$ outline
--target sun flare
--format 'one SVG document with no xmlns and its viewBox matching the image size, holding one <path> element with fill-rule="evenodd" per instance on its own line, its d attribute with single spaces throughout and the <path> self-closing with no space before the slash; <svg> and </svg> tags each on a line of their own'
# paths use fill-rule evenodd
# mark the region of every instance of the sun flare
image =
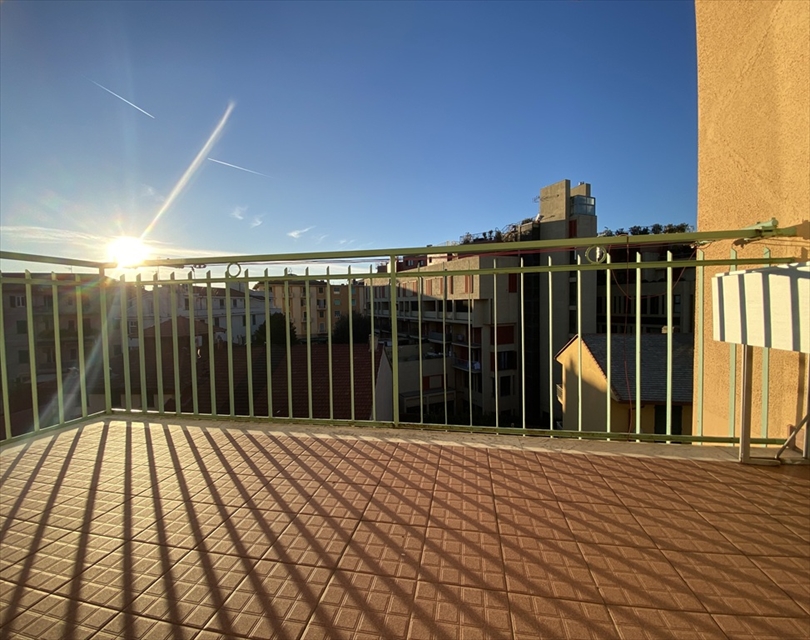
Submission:
<svg viewBox="0 0 810 640">
<path fill-rule="evenodd" d="M 108 257 L 110 261 L 116 262 L 119 267 L 131 267 L 136 266 L 145 260 L 149 257 L 149 248 L 139 239 L 134 237 L 123 236 L 113 239 L 108 245 L 107 248 Z"/>
</svg>

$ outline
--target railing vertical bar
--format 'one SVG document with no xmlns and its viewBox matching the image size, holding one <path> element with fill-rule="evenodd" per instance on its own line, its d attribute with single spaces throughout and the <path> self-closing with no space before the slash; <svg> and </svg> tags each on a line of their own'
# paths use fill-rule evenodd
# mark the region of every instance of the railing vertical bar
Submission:
<svg viewBox="0 0 810 640">
<path fill-rule="evenodd" d="M 308 416 L 311 420 L 313 417 L 313 397 L 312 376 L 311 325 L 312 325 L 310 293 L 310 287 L 309 266 L 305 270 L 305 281 L 304 285 L 305 307 L 304 318 L 306 329 L 307 377 Z M 331 296 L 330 287 L 327 287 L 328 295 Z"/>
<path fill-rule="evenodd" d="M 702 437 L 704 429 L 703 420 L 704 376 L 704 268 L 700 263 L 704 258 L 704 251 L 698 250 L 696 254 L 698 265 L 696 269 L 697 293 L 697 325 L 696 329 L 697 337 L 697 378 L 696 382 L 697 394 L 696 421 L 697 431 L 697 435 Z M 702 446 L 702 441 L 698 443 Z"/>
<path fill-rule="evenodd" d="M 376 388 L 375 363 L 376 339 L 374 328 L 374 305 L 372 302 L 371 329 L 371 339 L 370 343 L 371 359 L 371 371 L 372 393 L 372 419 L 376 421 L 377 417 L 376 408 Z M 390 304 L 389 306 L 389 320 L 391 315 Z M 377 282 L 372 279 L 372 283 Z M 382 327 L 380 332 L 382 335 Z M 399 399 L 395 398 L 395 402 Z M 371 267 L 369 269 L 371 273 Z"/>
<path fill-rule="evenodd" d="M 448 303 L 447 292 L 447 286 L 448 282 L 446 272 L 446 263 L 443 263 L 442 267 L 445 272 L 443 276 L 443 300 L 442 323 L 442 360 L 443 378 L 442 382 L 444 406 L 444 425 L 448 424 L 447 381 L 447 357 L 448 349 L 446 344 L 447 326 L 446 320 L 447 318 L 447 307 Z"/>
<path fill-rule="evenodd" d="M 143 312 L 143 292 L 145 291 L 140 272 L 137 273 L 135 283 L 135 291 L 138 345 L 139 367 L 140 399 L 142 411 L 146 412 L 148 408 L 148 394 L 146 378 L 145 357 L 144 321 Z M 81 328 L 83 324 L 81 318 L 77 318 L 78 326 Z M 77 307 L 78 316 L 80 316 L 80 307 Z M 80 356 L 82 355 L 84 350 L 83 347 L 80 351 Z M 82 364 L 80 365 L 80 371 L 84 370 Z M 82 358 L 80 357 L 80 364 L 82 362 Z"/>
<path fill-rule="evenodd" d="M 769 407 L 769 387 L 770 347 L 764 347 L 761 351 L 762 357 L 761 408 L 761 422 L 760 435 L 763 439 L 768 437 Z M 764 256 L 767 262 L 771 256 L 771 250 L 768 248 L 764 248 Z M 810 378 L 807 383 L 810 384 Z M 810 429 L 810 425 L 806 428 Z"/>
<path fill-rule="evenodd" d="M 8 440 L 12 437 L 11 432 L 10 398 L 9 399 L 8 376 L 9 366 L 8 366 L 5 335 L 0 332 L 0 394 L 2 397 L 2 403 L 4 423 L 4 431 L 5 439 Z M 5 328 L 3 296 L 3 282 L 2 273 L 0 273 L 0 328 Z"/>
<path fill-rule="evenodd" d="M 329 416 L 330 420 L 334 420 L 334 396 L 333 373 L 332 323 L 332 316 L 331 293 L 328 291 L 331 285 L 330 272 L 330 267 L 326 266 L 326 272 L 327 278 L 325 290 L 327 291 L 326 301 L 327 305 L 327 320 L 326 324 L 327 332 L 328 381 L 329 383 Z M 353 310 L 351 306 L 352 286 L 350 278 L 349 281 L 349 322 L 351 331 Z"/>
<path fill-rule="evenodd" d="M 349 350 L 350 394 L 350 412 L 351 420 L 355 421 L 355 387 L 354 364 L 354 350 L 353 327 L 353 318 L 350 313 L 349 320 Z M 373 318 L 373 307 L 374 303 L 373 288 L 373 280 L 372 282 L 372 293 L 370 305 Z M 375 337 L 372 324 L 370 340 L 373 345 Z M 351 282 L 351 265 L 349 264 L 347 274 Z"/>
<path fill-rule="evenodd" d="M 213 297 L 211 277 L 210 269 L 206 274 L 205 282 L 206 286 L 206 301 L 207 313 L 208 335 L 209 375 L 210 403 L 211 416 L 217 416 L 217 400 L 216 377 L 215 352 L 215 341 L 213 311 Z"/>
<path fill-rule="evenodd" d="M 395 303 L 392 310 L 392 362 L 393 384 L 393 420 L 394 424 L 398 424 L 400 420 L 399 415 L 399 364 L 398 341 L 398 321 L 397 286 L 397 263 L 396 256 L 391 256 L 391 263 L 390 280 L 391 292 Z M 373 362 L 373 372 L 376 367 L 376 358 Z"/>
<path fill-rule="evenodd" d="M 227 355 L 229 389 L 229 416 L 236 416 L 235 395 L 235 383 L 233 353 L 233 341 L 234 335 L 232 322 L 231 295 L 231 286 L 230 281 L 226 281 L 224 294 L 225 304 Z"/>
<path fill-rule="evenodd" d="M 606 429 L 609 434 L 612 430 L 612 328 L 612 282 L 613 274 L 609 267 L 605 269 L 606 289 L 606 385 Z M 606 264 L 610 265 L 611 261 L 611 257 L 608 252 L 606 255 Z"/>
<path fill-rule="evenodd" d="M 155 273 L 153 279 L 153 311 L 156 349 L 156 372 L 158 392 L 158 405 L 157 409 L 161 416 L 164 412 L 164 392 L 163 381 L 162 358 L 162 346 L 161 325 L 160 306 L 159 297 L 161 289 L 158 285 L 158 273 Z"/>
<path fill-rule="evenodd" d="M 288 417 L 293 418 L 292 365 L 291 320 L 293 317 L 292 307 L 290 299 L 290 291 L 289 280 L 287 279 L 288 273 L 288 268 L 284 268 L 284 274 L 285 278 L 284 283 L 284 289 L 285 303 L 287 311 L 287 316 L 285 316 L 286 342 L 287 391 Z"/>
<path fill-rule="evenodd" d="M 554 360 L 553 339 L 553 286 L 552 271 L 549 269 L 548 274 L 548 363 L 549 407 L 549 429 L 554 429 L 554 413 L 556 398 L 554 387 L 553 364 Z M 550 254 L 547 261 L 550 268 L 553 264 L 553 258 Z"/>
<path fill-rule="evenodd" d="M 495 405 L 495 427 L 499 428 L 500 408 L 500 403 L 499 399 L 500 393 L 498 337 L 498 312 L 497 271 L 497 258 L 493 258 L 493 317 L 494 325 L 493 329 L 494 333 L 494 372 L 495 376 L 494 381 Z"/>
<path fill-rule="evenodd" d="M 40 423 L 36 368 L 36 345 L 34 332 L 33 305 L 33 288 L 31 282 L 31 274 L 29 270 L 25 270 L 26 311 L 29 352 L 29 363 L 31 379 L 32 412 L 34 432 L 38 432 L 40 428 Z"/>
<path fill-rule="evenodd" d="M 197 357 L 196 314 L 195 306 L 196 300 L 193 279 L 194 275 L 192 270 L 188 274 L 189 283 L 187 293 L 189 316 L 189 342 L 192 394 L 192 401 L 193 413 L 195 416 L 199 415 L 199 400 L 197 370 Z"/>
<path fill-rule="evenodd" d="M 81 410 L 81 416 L 85 417 L 89 414 L 88 407 L 88 397 L 85 371 L 86 371 L 85 355 L 83 304 L 83 288 L 81 282 L 81 276 L 77 274 L 75 277 L 76 282 L 75 287 L 77 322 L 78 354 L 79 372 L 79 379 Z"/>
<path fill-rule="evenodd" d="M 99 272 L 100 308 L 101 322 L 102 355 L 105 404 L 105 413 L 111 413 L 111 387 L 110 364 L 110 351 L 107 300 L 107 280 L 104 269 L 100 267 Z"/>
<path fill-rule="evenodd" d="M 737 383 L 737 345 L 734 343 L 729 343 L 730 350 L 729 379 L 729 423 L 728 421 L 729 436 L 734 437 L 735 433 L 736 419 L 736 405 Z M 737 250 L 732 248 L 730 254 L 732 259 L 737 258 Z M 732 264 L 729 268 L 730 272 L 736 271 L 736 265 Z"/>
<path fill-rule="evenodd" d="M 577 392 L 577 427 L 580 432 L 583 430 L 583 412 L 582 407 L 583 385 L 582 356 L 583 341 L 582 338 L 582 312 L 581 314 L 582 302 L 581 272 L 578 268 L 576 272 L 576 310 L 577 332 L 577 357 L 578 361 Z M 581 265 L 581 255 L 577 252 L 576 261 L 577 266 Z"/>
<path fill-rule="evenodd" d="M 418 285 L 417 292 L 417 309 L 418 331 L 418 354 L 419 364 L 418 362 L 419 376 L 418 386 L 419 392 L 420 414 L 420 423 L 424 424 L 423 368 L 422 330 L 422 308 L 423 284 L 424 278 L 420 277 L 416 280 Z M 421 271 L 421 267 L 417 270 Z"/>
<path fill-rule="evenodd" d="M 638 265 L 635 270 L 635 347 L 635 423 L 636 433 L 642 433 L 641 396 L 641 278 L 641 269 L 642 255 L 638 250 L 636 253 L 636 261 Z"/>
<path fill-rule="evenodd" d="M 520 311 L 519 315 L 520 323 L 520 347 L 518 351 L 521 355 L 521 420 L 523 429 L 527 429 L 526 412 L 525 366 L 525 316 L 524 293 L 524 275 L 521 270 L 519 277 L 519 299 Z M 519 264 L 521 268 L 524 266 L 524 258 L 521 254 L 519 258 Z"/>
<path fill-rule="evenodd" d="M 264 275 L 265 279 L 264 290 L 264 306 L 265 328 L 265 349 L 266 371 L 266 389 L 267 397 L 268 417 L 273 417 L 272 372 L 271 339 L 271 319 L 270 296 L 269 269 L 265 269 Z"/>
<path fill-rule="evenodd" d="M 51 277 L 53 282 L 52 287 L 52 298 L 54 302 L 52 306 L 54 331 L 54 341 L 57 389 L 57 398 L 59 422 L 61 424 L 65 422 L 64 392 L 62 370 L 60 316 L 59 289 L 57 281 L 57 275 L 52 272 Z"/>
<path fill-rule="evenodd" d="M 175 276 L 174 271 L 170 275 L 169 295 L 171 319 L 172 341 L 172 356 L 173 360 L 172 365 L 174 385 L 174 395 L 175 411 L 176 415 L 180 415 L 182 399 L 181 395 L 180 378 L 179 342 L 178 329 L 177 308 L 178 302 L 178 285 L 174 284 Z"/>
<path fill-rule="evenodd" d="M 470 426 L 473 426 L 473 381 L 472 338 L 473 334 L 472 317 L 473 313 L 472 302 L 472 292 L 474 277 L 473 275 L 465 276 L 465 283 L 469 283 L 467 287 L 467 331 L 468 355 L 467 363 L 468 379 L 468 400 L 469 408 Z"/>
<path fill-rule="evenodd" d="M 666 296 L 667 318 L 667 350 L 666 373 L 666 435 L 672 435 L 672 377 L 673 355 L 673 268 L 668 265 L 666 274 L 667 292 Z M 667 251 L 667 262 L 671 264 L 673 255 L 671 251 Z M 640 299 L 636 304 L 640 304 Z"/>
<path fill-rule="evenodd" d="M 250 293 L 249 271 L 246 269 L 244 273 L 244 300 L 245 312 L 244 319 L 246 337 L 245 335 L 245 341 L 247 372 L 248 400 L 248 415 L 254 418 L 254 398 L 253 375 L 252 346 L 252 303 Z"/>
<path fill-rule="evenodd" d="M 120 289 L 119 293 L 120 311 L 120 332 L 122 347 L 125 401 L 124 405 L 127 412 L 132 410 L 131 378 L 129 344 L 129 333 L 128 329 L 129 325 L 128 310 L 127 287 L 126 277 L 123 273 L 120 277 Z"/>
</svg>

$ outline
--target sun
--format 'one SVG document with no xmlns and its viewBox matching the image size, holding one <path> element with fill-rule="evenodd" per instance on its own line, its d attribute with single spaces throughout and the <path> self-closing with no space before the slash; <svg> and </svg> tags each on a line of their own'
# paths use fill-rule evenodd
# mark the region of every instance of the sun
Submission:
<svg viewBox="0 0 810 640">
<path fill-rule="evenodd" d="M 107 246 L 107 252 L 109 260 L 116 262 L 119 267 L 133 267 L 138 265 L 149 257 L 149 248 L 139 239 L 134 237 L 124 236 L 113 239 Z"/>
</svg>

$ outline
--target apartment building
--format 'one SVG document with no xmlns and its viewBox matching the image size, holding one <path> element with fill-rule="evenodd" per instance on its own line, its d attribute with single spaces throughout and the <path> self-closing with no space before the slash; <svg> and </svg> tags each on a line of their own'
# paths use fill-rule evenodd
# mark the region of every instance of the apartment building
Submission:
<svg viewBox="0 0 810 640">
<path fill-rule="evenodd" d="M 375 330 L 384 341 L 391 338 L 392 311 L 396 316 L 399 345 L 422 344 L 422 350 L 409 349 L 401 353 L 406 364 L 400 372 L 400 414 L 419 416 L 419 397 L 423 403 L 422 410 L 436 419 L 462 420 L 472 414 L 480 424 L 497 416 L 502 427 L 519 421 L 521 380 L 519 367 L 521 347 L 519 282 L 517 274 L 482 275 L 474 274 L 453 275 L 458 271 L 518 267 L 518 258 L 482 256 L 459 257 L 450 255 L 450 259 L 432 259 L 431 263 L 418 269 L 422 277 L 404 275 L 397 280 L 397 300 L 392 306 L 390 285 L 387 279 L 371 279 L 372 292 L 368 311 L 375 316 Z M 420 350 L 423 361 L 420 380 L 418 362 Z"/>
<path fill-rule="evenodd" d="M 266 284 L 270 289 L 270 294 L 275 303 L 277 311 L 285 314 L 292 323 L 299 339 L 305 339 L 309 333 L 314 339 L 325 340 L 340 319 L 352 312 L 363 313 L 366 307 L 366 290 L 362 281 L 356 280 L 346 283 L 329 282 L 324 280 L 290 281 L 286 289 L 284 280 L 269 280 L 256 283 L 254 290 L 263 291 Z"/>
<path fill-rule="evenodd" d="M 265 303 L 263 294 L 250 290 L 244 282 L 233 282 L 228 288 L 197 286 L 179 285 L 162 284 L 148 290 L 142 289 L 139 296 L 136 286 L 130 286 L 127 291 L 126 318 L 130 348 L 139 347 L 139 322 L 144 330 L 171 319 L 173 310 L 179 317 L 190 318 L 192 308 L 196 321 L 202 321 L 207 329 L 210 301 L 212 326 L 216 329 L 227 329 L 230 315 L 231 340 L 236 344 L 245 344 L 248 332 L 253 333 L 265 320 Z M 279 311 L 271 293 L 270 300 L 270 314 Z M 224 340 L 226 335 L 223 331 L 215 331 L 215 338 Z"/>
<path fill-rule="evenodd" d="M 101 360 L 92 356 L 102 333 L 101 290 L 105 290 L 107 326 L 112 355 L 121 354 L 121 318 L 117 284 L 114 280 L 93 275 L 57 274 L 30 274 L 30 299 L 28 294 L 25 274 L 5 273 L 2 293 L 3 319 L 2 334 L 7 360 L 7 371 L 0 373 L 13 382 L 28 383 L 32 377 L 32 365 L 36 367 L 37 382 L 45 382 L 56 379 L 57 368 L 64 372 L 78 368 L 81 354 L 89 367 Z"/>
</svg>

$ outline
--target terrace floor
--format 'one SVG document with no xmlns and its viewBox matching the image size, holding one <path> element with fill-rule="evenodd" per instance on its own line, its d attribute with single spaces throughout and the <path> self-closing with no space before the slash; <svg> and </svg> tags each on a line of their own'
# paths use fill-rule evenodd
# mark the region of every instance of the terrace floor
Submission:
<svg viewBox="0 0 810 640">
<path fill-rule="evenodd" d="M 0 448 L 0 638 L 198 638 L 464 638 L 734 638 L 810 638 L 810 466 L 774 468 L 742 466 L 731 462 L 733 451 L 714 447 L 611 443 L 368 429 L 239 425 L 208 421 L 127 421 L 115 419 L 59 430 Z"/>
</svg>

